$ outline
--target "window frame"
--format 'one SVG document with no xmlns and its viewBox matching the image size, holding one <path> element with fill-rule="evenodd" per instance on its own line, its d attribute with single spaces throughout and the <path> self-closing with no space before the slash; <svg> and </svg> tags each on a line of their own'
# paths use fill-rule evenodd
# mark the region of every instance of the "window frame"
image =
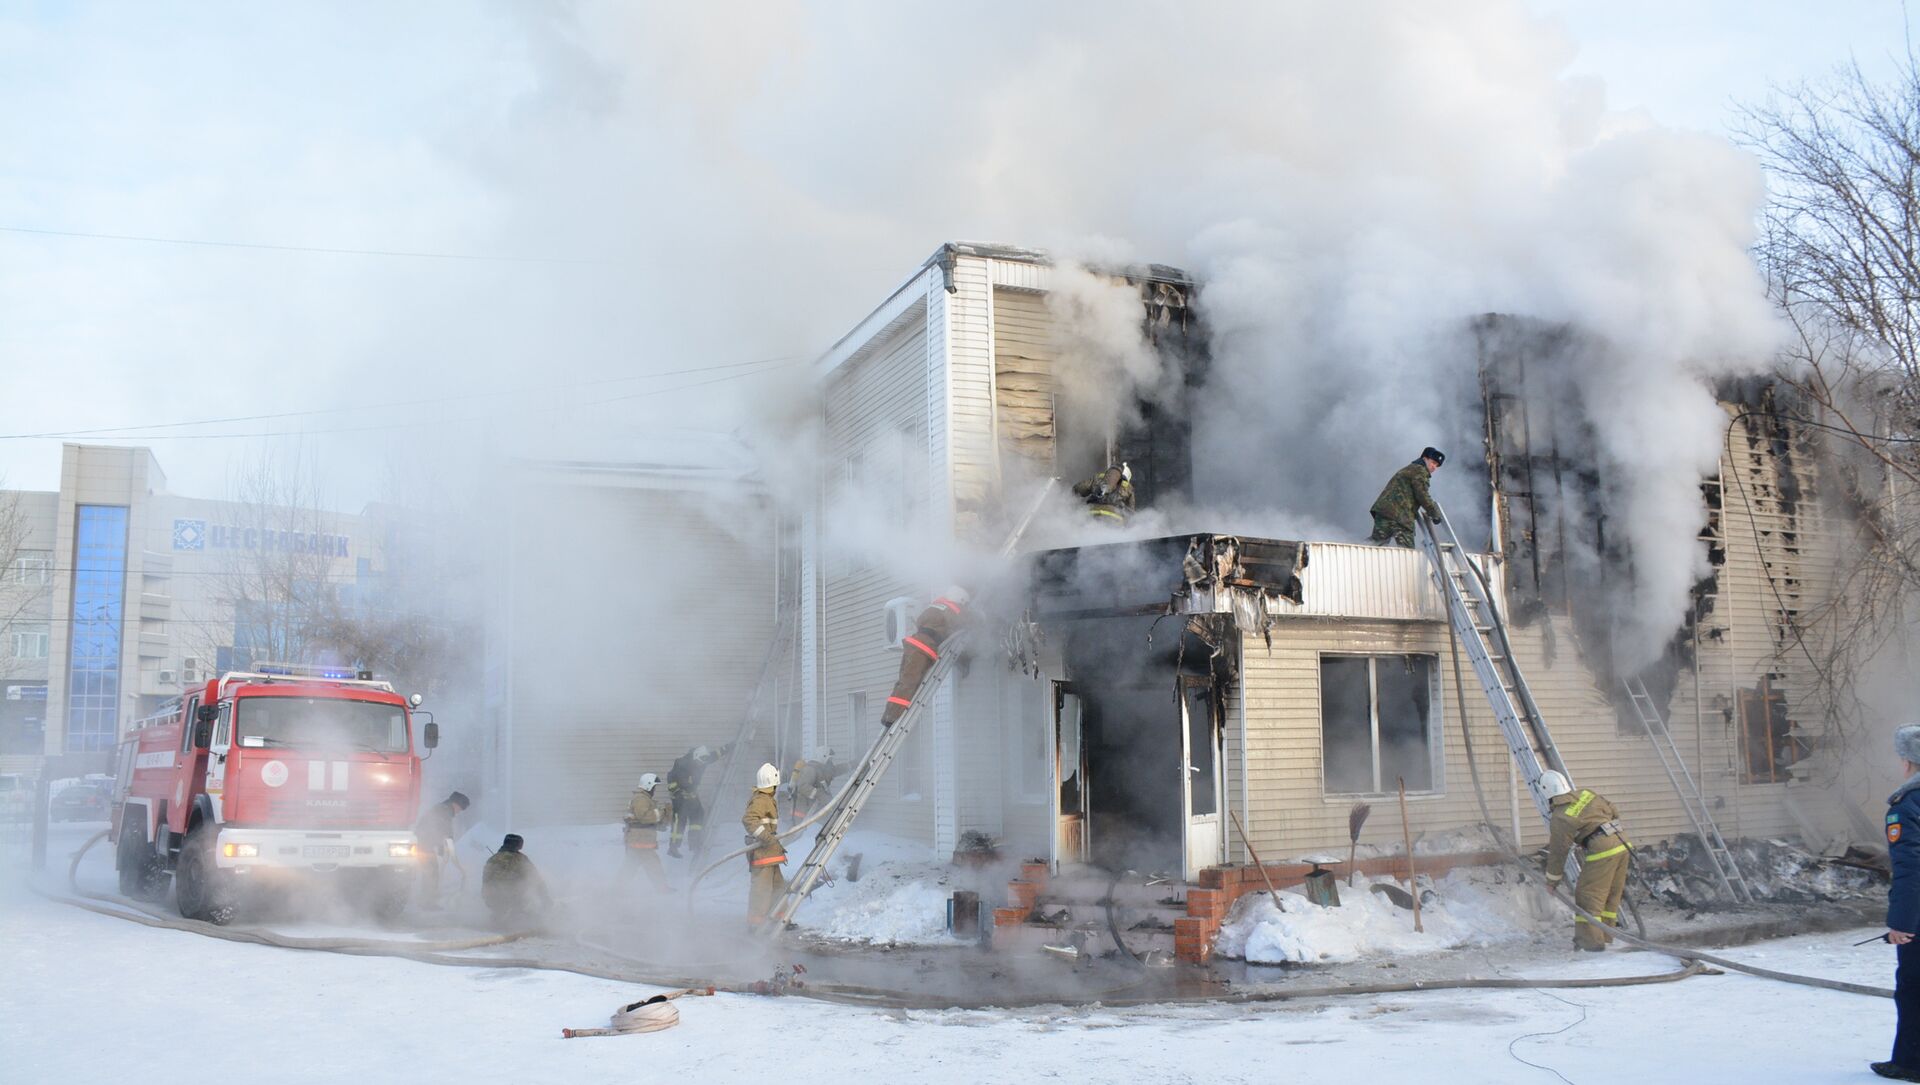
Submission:
<svg viewBox="0 0 1920 1085">
<path fill-rule="evenodd" d="M 1378 666 L 1382 660 L 1395 661 L 1417 658 L 1426 660 L 1428 694 L 1425 735 L 1430 775 L 1427 788 L 1407 788 L 1408 798 L 1445 795 L 1445 703 L 1437 653 L 1419 652 L 1379 652 L 1322 650 L 1315 655 L 1315 677 L 1318 719 L 1317 732 L 1320 743 L 1320 781 L 1322 798 L 1328 801 L 1347 801 L 1357 798 L 1380 798 L 1399 794 L 1397 786 L 1389 788 L 1384 778 L 1380 744 L 1381 738 Z M 1370 736 L 1370 756 L 1373 790 L 1351 791 L 1331 789 L 1328 776 L 1325 663 L 1329 660 L 1364 660 L 1367 664 L 1367 708 Z"/>
<path fill-rule="evenodd" d="M 51 630 L 49 622 L 20 622 L 10 631 L 9 646 L 9 654 L 12 659 L 26 661 L 46 660 L 50 655 Z M 26 654 L 21 651 L 21 646 L 24 640 L 30 637 L 37 638 L 39 650 L 36 654 Z"/>
</svg>

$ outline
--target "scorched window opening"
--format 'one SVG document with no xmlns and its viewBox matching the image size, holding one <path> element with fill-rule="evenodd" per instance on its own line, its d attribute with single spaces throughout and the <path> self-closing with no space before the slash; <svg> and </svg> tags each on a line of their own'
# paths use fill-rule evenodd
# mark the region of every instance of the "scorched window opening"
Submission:
<svg viewBox="0 0 1920 1085">
<path fill-rule="evenodd" d="M 1435 657 L 1422 654 L 1370 656 L 1324 654 L 1320 661 L 1321 722 L 1323 762 L 1323 793 L 1330 796 L 1381 795 L 1395 792 L 1403 778 L 1408 793 L 1430 793 L 1439 791 L 1435 743 Z"/>
</svg>

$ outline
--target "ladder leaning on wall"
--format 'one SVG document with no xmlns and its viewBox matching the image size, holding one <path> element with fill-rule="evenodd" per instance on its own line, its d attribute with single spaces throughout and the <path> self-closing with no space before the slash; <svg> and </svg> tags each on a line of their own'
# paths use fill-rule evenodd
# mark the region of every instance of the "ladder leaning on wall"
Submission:
<svg viewBox="0 0 1920 1085">
<path fill-rule="evenodd" d="M 1551 818 L 1550 796 L 1543 794 L 1541 777 L 1549 768 L 1571 778 L 1514 656 L 1505 626 L 1484 573 L 1471 561 L 1444 515 L 1433 521 L 1420 513 L 1416 541 L 1431 565 L 1432 575 L 1444 602 L 1448 621 L 1465 651 L 1542 819 Z"/>
<path fill-rule="evenodd" d="M 820 827 L 808 855 L 788 881 L 782 895 L 770 911 L 766 931 L 777 932 L 783 929 L 823 876 L 827 866 L 886 771 L 939 690 L 972 629 L 964 625 L 942 644 L 937 659 L 914 693 L 909 708 L 890 726 L 883 727 L 864 757 L 854 766 L 850 781 Z M 1003 543 L 998 554 L 1004 559 L 1011 556 L 1034 518 L 1058 481 L 1049 479 Z"/>
<path fill-rule="evenodd" d="M 1731 899 L 1738 903 L 1751 903 L 1755 897 L 1712 817 L 1703 794 L 1683 759 L 1657 706 L 1638 677 L 1629 677 L 1622 680 L 1637 718 L 1654 749 L 1696 833 L 1703 842 L 1710 865 Z"/>
</svg>

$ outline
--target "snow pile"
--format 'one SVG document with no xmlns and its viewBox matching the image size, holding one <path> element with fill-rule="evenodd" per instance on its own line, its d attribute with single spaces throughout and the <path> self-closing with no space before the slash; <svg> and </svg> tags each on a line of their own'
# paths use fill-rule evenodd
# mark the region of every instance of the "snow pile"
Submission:
<svg viewBox="0 0 1920 1085">
<path fill-rule="evenodd" d="M 834 884 L 816 889 L 795 916 L 796 925 L 807 933 L 836 941 L 883 945 L 959 945 L 946 929 L 947 902 L 955 889 L 971 886 L 951 884 L 957 871 L 928 864 L 890 860 L 865 869 L 859 882 L 849 882 L 842 875 Z"/>
<path fill-rule="evenodd" d="M 1282 891 L 1283 913 L 1264 892 L 1243 896 L 1217 936 L 1216 954 L 1255 963 L 1341 963 L 1372 956 L 1406 956 L 1521 939 L 1559 918 L 1537 889 L 1515 883 L 1499 872 L 1455 872 L 1434 885 L 1422 880 L 1422 933 L 1414 932 L 1411 912 L 1392 903 L 1385 894 L 1370 891 L 1367 881 L 1340 887 L 1341 907 L 1324 907 L 1310 902 L 1296 890 Z M 1379 879 L 1381 885 L 1394 885 L 1392 879 Z"/>
</svg>

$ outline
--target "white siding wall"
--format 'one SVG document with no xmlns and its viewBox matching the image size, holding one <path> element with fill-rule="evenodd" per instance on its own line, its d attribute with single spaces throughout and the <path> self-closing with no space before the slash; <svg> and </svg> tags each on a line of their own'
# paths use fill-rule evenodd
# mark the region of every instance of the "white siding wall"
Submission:
<svg viewBox="0 0 1920 1085">
<path fill-rule="evenodd" d="M 1703 628 L 1723 630 L 1720 638 L 1702 637 L 1697 703 L 1694 671 L 1683 671 L 1668 716 L 1676 743 L 1701 782 L 1721 829 L 1729 838 L 1798 834 L 1800 822 L 1788 807 L 1793 802 L 1830 832 L 1846 826 L 1829 765 L 1817 760 L 1805 766 L 1812 779 L 1780 784 L 1741 784 L 1737 728 L 1728 715 L 1738 688 L 1751 688 L 1768 672 L 1778 673 L 1795 717 L 1818 730 L 1817 710 L 1807 702 L 1807 661 L 1794 641 L 1768 626 L 1778 603 L 1764 571 L 1771 563 L 1778 578 L 1791 564 L 1797 586 L 1777 585 L 1791 606 L 1810 610 L 1836 558 L 1832 530 L 1809 500 L 1794 519 L 1794 554 L 1781 552 L 1784 521 L 1770 495 L 1773 466 L 1766 451 L 1749 449 L 1739 432 L 1728 454 L 1724 518 L 1728 560 L 1720 572 L 1718 606 Z M 1458 723 L 1446 628 L 1438 622 L 1351 621 L 1304 617 L 1280 622 L 1269 649 L 1253 636 L 1244 639 L 1244 681 L 1229 721 L 1245 716 L 1244 734 L 1231 727 L 1228 738 L 1229 793 L 1239 797 L 1257 848 L 1274 857 L 1344 847 L 1349 797 L 1326 797 L 1321 788 L 1319 653 L 1434 653 L 1444 691 L 1444 794 L 1412 800 L 1414 831 L 1431 833 L 1480 822 Z M 1619 806 L 1635 841 L 1653 841 L 1692 829 L 1646 738 L 1621 729 L 1609 699 L 1582 662 L 1571 622 L 1558 616 L 1551 623 L 1514 631 L 1517 657 L 1576 783 L 1604 793 Z M 1468 718 L 1493 816 L 1504 824 L 1509 817 L 1508 755 L 1484 698 L 1463 658 Z M 1369 822 L 1363 842 L 1392 843 L 1399 831 L 1388 802 Z M 1544 838 L 1539 821 L 1523 793 L 1520 819 L 1529 844 Z M 1729 473 L 1744 470 L 1744 495 Z M 1801 464 L 1802 482 L 1810 491 L 1812 478 Z M 1748 501 L 1757 503 L 1753 522 L 1747 519 Z"/>
<path fill-rule="evenodd" d="M 836 552 L 830 529 L 843 467 L 851 457 L 869 462 L 891 448 L 898 455 L 903 433 L 925 442 L 924 499 L 932 511 L 951 507 L 945 472 L 947 431 L 944 416 L 944 294 L 936 276 L 929 292 L 831 375 L 823 394 L 829 470 L 820 529 L 811 536 L 819 605 L 817 710 L 822 739 L 848 761 L 861 757 L 877 733 L 879 716 L 897 674 L 899 653 L 884 642 L 883 617 L 886 601 L 901 595 L 924 599 L 928 586 L 912 583 L 885 561 L 850 562 Z M 885 781 L 863 811 L 859 827 L 934 845 L 938 769 L 927 747 L 942 740 L 942 712 L 922 719 L 902 756 L 927 758 L 929 780 L 917 799 L 902 799 L 898 771 Z M 866 694 L 865 718 L 854 720 L 849 701 L 854 693 Z"/>
</svg>

